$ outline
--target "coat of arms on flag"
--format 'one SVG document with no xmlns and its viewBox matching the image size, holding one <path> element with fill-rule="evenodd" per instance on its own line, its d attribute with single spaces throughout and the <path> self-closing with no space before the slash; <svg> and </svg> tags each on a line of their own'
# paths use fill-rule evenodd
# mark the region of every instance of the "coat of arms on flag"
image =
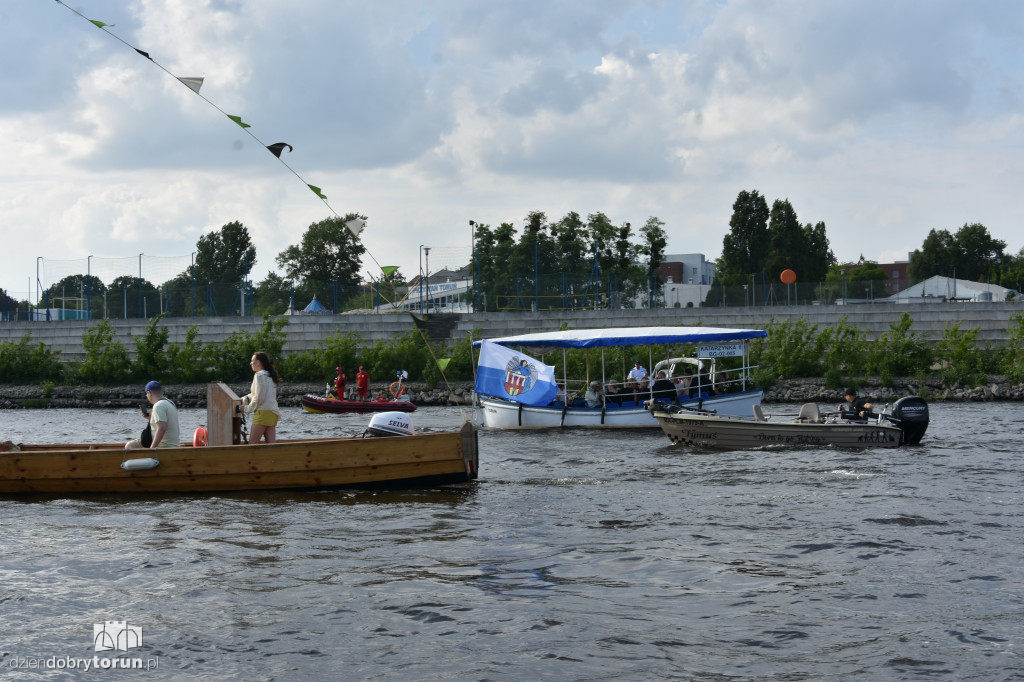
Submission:
<svg viewBox="0 0 1024 682">
<path fill-rule="evenodd" d="M 511 396 L 517 396 L 530 390 L 535 383 L 534 377 L 536 370 L 526 359 L 520 359 L 514 356 L 507 364 L 505 372 L 505 390 Z"/>
</svg>

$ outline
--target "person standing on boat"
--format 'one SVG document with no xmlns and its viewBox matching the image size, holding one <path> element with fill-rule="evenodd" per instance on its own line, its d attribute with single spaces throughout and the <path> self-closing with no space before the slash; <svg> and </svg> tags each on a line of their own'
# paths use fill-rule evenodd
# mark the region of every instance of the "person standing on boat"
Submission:
<svg viewBox="0 0 1024 682">
<path fill-rule="evenodd" d="M 589 387 L 584 396 L 585 401 L 588 407 L 593 408 L 599 408 L 604 406 L 604 395 L 602 394 L 600 381 L 595 380 L 590 382 Z"/>
<path fill-rule="evenodd" d="M 280 413 L 276 396 L 276 384 L 281 381 L 281 377 L 265 352 L 257 351 L 252 356 L 250 364 L 254 374 L 250 394 L 241 398 L 245 411 L 253 415 L 252 424 L 249 440 L 250 444 L 259 443 L 262 437 L 268 444 L 276 442 L 276 426 L 280 417 Z"/>
<path fill-rule="evenodd" d="M 158 381 L 150 381 L 145 388 L 147 399 L 152 406 L 149 412 L 149 419 L 152 436 L 152 441 L 148 448 L 155 449 L 161 447 L 180 447 L 179 424 L 177 408 L 170 400 L 164 397 L 164 389 Z M 125 449 L 136 449 L 145 447 L 138 438 L 125 444 Z"/>
<path fill-rule="evenodd" d="M 843 417 L 847 419 L 865 419 L 874 416 L 871 411 L 872 405 L 866 398 L 858 398 L 856 390 L 851 387 L 846 390 L 845 397 L 846 403 L 838 407 L 839 411 L 844 412 Z"/>
<path fill-rule="evenodd" d="M 341 367 L 336 367 L 336 372 L 337 374 L 334 386 L 335 388 L 335 397 L 339 400 L 345 400 L 345 396 L 347 380 L 347 376 L 346 375 Z"/>
<path fill-rule="evenodd" d="M 640 361 L 635 361 L 634 366 L 630 371 L 627 377 L 627 380 L 635 380 L 640 385 L 647 376 L 648 378 L 648 371 L 641 365 Z"/>
<path fill-rule="evenodd" d="M 357 399 L 361 401 L 369 401 L 370 385 L 370 376 L 365 370 L 363 366 L 360 366 L 356 377 Z"/>
</svg>

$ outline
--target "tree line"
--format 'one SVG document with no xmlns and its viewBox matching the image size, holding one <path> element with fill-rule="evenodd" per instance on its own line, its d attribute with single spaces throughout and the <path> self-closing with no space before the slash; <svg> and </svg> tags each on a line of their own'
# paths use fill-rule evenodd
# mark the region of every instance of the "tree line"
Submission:
<svg viewBox="0 0 1024 682">
<path fill-rule="evenodd" d="M 124 274 L 108 284 L 89 274 L 72 274 L 49 286 L 41 297 L 50 306 L 66 292 L 90 291 L 91 318 L 150 317 L 163 311 L 175 316 L 282 313 L 294 300 L 302 306 L 315 296 L 329 308 L 338 311 L 373 307 L 375 303 L 395 301 L 407 279 L 394 267 L 367 283 L 359 274 L 366 246 L 345 224 L 366 217 L 353 213 L 309 224 L 299 241 L 275 256 L 280 273 L 272 271 L 256 285 L 247 278 L 259 258 L 248 228 L 236 220 L 198 238 L 194 264 L 164 283 Z M 651 215 L 638 230 L 629 222 L 614 223 L 601 211 L 584 216 L 574 210 L 553 221 L 542 211 L 531 211 L 518 229 L 512 221 L 493 226 L 471 222 L 473 245 L 467 272 L 474 282 L 469 301 L 476 310 L 520 309 L 519 298 L 538 303 L 543 308 L 657 306 L 658 270 L 664 259 L 668 239 L 664 221 Z M 729 287 L 777 282 L 782 271 L 793 270 L 801 283 L 824 283 L 828 290 L 815 292 L 819 300 L 830 301 L 840 297 L 870 297 L 887 277 L 875 261 L 838 261 L 830 246 L 825 222 L 801 223 L 789 199 L 776 199 L 769 210 L 767 199 L 755 189 L 738 193 L 716 266 L 716 286 Z M 1019 291 L 1024 283 L 1024 248 L 1014 255 L 980 223 L 969 223 L 954 231 L 933 228 L 909 259 L 910 284 L 938 275 L 991 283 Z M 29 311 L 29 301 L 17 301 L 0 289 L 0 312 Z M 717 291 L 710 291 L 704 305 L 721 305 Z"/>
<path fill-rule="evenodd" d="M 473 288 L 470 294 L 475 309 L 492 311 L 506 308 L 501 297 L 512 298 L 515 292 L 532 301 L 539 301 L 540 308 L 561 308 L 568 297 L 580 302 L 589 297 L 597 305 L 606 300 L 610 289 L 620 293 L 620 305 L 627 308 L 646 290 L 650 290 L 657 268 L 664 262 L 667 239 L 664 222 L 651 215 L 639 229 L 634 229 L 630 222 L 615 224 L 602 212 L 591 213 L 585 218 L 573 210 L 555 221 L 549 220 L 545 212 L 533 211 L 528 214 L 519 235 L 513 223 L 505 222 L 494 228 L 486 224 L 473 224 L 473 251 L 470 262 L 470 275 L 473 279 Z"/>
<path fill-rule="evenodd" d="M 801 224 L 789 199 L 776 199 L 769 210 L 766 198 L 757 191 L 740 191 L 734 203 L 728 231 L 723 240 L 722 253 L 716 264 L 718 285 L 733 286 L 750 283 L 752 275 L 765 276 L 769 282 L 777 282 L 783 270 L 792 269 L 801 282 L 830 284 L 833 299 L 841 285 L 846 287 L 841 296 L 862 297 L 872 282 L 884 282 L 887 278 L 877 262 L 863 259 L 839 262 L 830 247 L 825 222 Z M 931 229 L 921 246 L 910 254 L 908 266 L 909 285 L 939 275 L 995 284 L 1019 291 L 1024 283 L 1024 247 L 1015 255 L 1006 252 L 1006 242 L 994 238 L 981 223 L 968 223 L 953 232 L 945 229 Z"/>
</svg>

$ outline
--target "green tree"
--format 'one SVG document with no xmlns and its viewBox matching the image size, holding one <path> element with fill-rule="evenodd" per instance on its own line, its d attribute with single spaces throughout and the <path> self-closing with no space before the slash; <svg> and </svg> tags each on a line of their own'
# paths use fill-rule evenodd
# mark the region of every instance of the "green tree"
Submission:
<svg viewBox="0 0 1024 682">
<path fill-rule="evenodd" d="M 837 260 L 831 249 L 826 232 L 826 224 L 820 221 L 814 225 L 807 223 L 803 228 L 803 248 L 799 251 L 798 266 L 800 270 L 796 270 L 800 279 L 805 282 L 824 282 L 830 267 L 836 264 Z"/>
<path fill-rule="evenodd" d="M 1024 291 L 1024 248 L 1015 255 L 1005 255 L 998 263 L 994 264 L 991 282 L 1013 290 L 1017 292 Z M 1012 292 L 1011 296 L 1016 297 Z"/>
<path fill-rule="evenodd" d="M 776 282 L 782 270 L 791 269 L 797 272 L 798 279 L 804 276 L 797 268 L 801 266 L 799 260 L 804 248 L 802 227 L 799 222 L 795 211 L 788 199 L 775 201 L 772 206 L 768 228 L 769 246 L 769 255 L 764 267 L 769 281 Z"/>
<path fill-rule="evenodd" d="M 733 212 L 730 222 L 730 231 L 723 239 L 722 257 L 718 259 L 717 279 L 724 285 L 743 284 L 752 273 L 762 272 L 771 245 L 768 230 L 769 210 L 766 200 L 756 191 L 749 192 L 745 190 L 740 192 L 733 206 Z"/>
<path fill-rule="evenodd" d="M 160 314 L 160 293 L 152 283 L 144 279 L 140 281 L 138 277 L 125 275 L 115 278 L 107 288 L 104 297 L 105 317 L 113 319 L 146 317 Z"/>
<path fill-rule="evenodd" d="M 973 281 L 991 281 L 991 272 L 996 263 L 1003 258 L 1006 242 L 993 238 L 985 226 L 979 223 L 966 224 L 957 231 L 954 237 L 957 251 L 957 277 Z"/>
<path fill-rule="evenodd" d="M 843 263 L 830 266 L 825 279 L 828 293 L 826 297 L 829 302 L 842 298 L 857 299 L 871 299 L 885 296 L 884 284 L 886 277 L 884 272 L 876 262 L 870 261 L 864 261 L 857 263 Z"/>
<path fill-rule="evenodd" d="M 360 239 L 349 230 L 345 223 L 358 219 L 366 220 L 365 216 L 350 212 L 342 218 L 333 217 L 311 224 L 304 233 L 299 244 L 289 246 L 276 257 L 277 265 L 284 270 L 285 279 L 314 286 L 314 292 L 322 302 L 332 300 L 333 293 L 332 286 L 336 281 L 339 288 L 356 287 L 360 281 L 359 272 L 365 248 Z"/>
<path fill-rule="evenodd" d="M 648 261 L 647 268 L 648 274 L 653 274 L 664 261 L 666 255 L 665 250 L 667 243 L 667 235 L 664 227 L 665 223 L 652 215 L 640 230 L 644 241 L 640 249 L 641 254 L 647 256 Z"/>
<path fill-rule="evenodd" d="M 220 229 L 202 235 L 196 243 L 195 270 L 196 282 L 215 282 L 236 284 L 244 279 L 252 269 L 257 259 L 256 249 L 252 242 L 248 229 L 240 222 L 234 221 L 224 225 Z"/>
<path fill-rule="evenodd" d="M 550 226 L 550 230 L 556 243 L 558 258 L 557 270 L 570 275 L 578 275 L 589 269 L 589 264 L 585 261 L 588 254 L 587 245 L 582 237 L 585 233 L 585 225 L 578 212 L 573 211 L 568 213 L 560 220 Z"/>
<path fill-rule="evenodd" d="M 984 225 L 977 223 L 963 225 L 954 235 L 947 230 L 931 230 L 926 237 L 921 248 L 912 253 L 908 270 L 908 275 L 914 283 L 939 275 L 963 279 L 975 281 L 990 280 L 992 272 L 998 270 L 998 263 L 1004 256 L 1005 242 L 992 237 Z"/>
<path fill-rule="evenodd" d="M 86 311 L 91 309 L 93 318 L 102 318 L 103 298 L 107 288 L 97 276 L 76 274 L 67 276 L 46 289 L 43 296 L 49 307 Z"/>
<path fill-rule="evenodd" d="M 254 294 L 253 313 L 260 316 L 267 314 L 276 315 L 284 314 L 291 302 L 291 284 L 276 273 L 270 271 L 265 278 L 256 286 Z"/>
</svg>

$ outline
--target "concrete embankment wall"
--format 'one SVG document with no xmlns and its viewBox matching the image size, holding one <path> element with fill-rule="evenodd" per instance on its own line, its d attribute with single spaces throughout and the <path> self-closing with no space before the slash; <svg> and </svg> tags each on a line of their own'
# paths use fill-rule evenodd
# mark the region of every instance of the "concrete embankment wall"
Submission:
<svg viewBox="0 0 1024 682">
<path fill-rule="evenodd" d="M 432 339 L 450 341 L 463 339 L 475 330 L 484 338 L 559 329 L 563 324 L 571 328 L 582 328 L 693 325 L 739 328 L 761 328 L 770 323 L 802 318 L 820 327 L 834 325 L 845 316 L 847 323 L 861 330 L 868 339 L 878 339 L 905 311 L 915 320 L 911 330 L 932 343 L 941 339 L 944 330 L 958 323 L 963 331 L 979 327 L 979 345 L 1004 345 L 1009 338 L 1010 316 L 1024 312 L 1023 302 L 894 304 L 834 306 L 788 306 L 636 310 L 554 311 L 430 315 L 423 326 Z M 393 339 L 415 329 L 415 321 L 409 314 L 355 314 L 324 316 L 297 316 L 289 318 L 285 354 L 312 349 L 326 336 L 356 330 L 368 344 Z M 84 358 L 82 335 L 98 321 L 0 322 L 0 341 L 18 341 L 27 331 L 35 342 L 42 342 L 68 359 Z M 160 324 L 168 329 L 170 344 L 183 344 L 189 326 L 198 326 L 198 340 L 205 344 L 223 341 L 235 331 L 258 332 L 263 319 L 250 317 L 201 317 L 197 318 L 165 318 Z M 133 355 L 135 351 L 133 337 L 144 334 L 148 321 L 136 319 L 109 320 L 117 340 Z"/>
</svg>

